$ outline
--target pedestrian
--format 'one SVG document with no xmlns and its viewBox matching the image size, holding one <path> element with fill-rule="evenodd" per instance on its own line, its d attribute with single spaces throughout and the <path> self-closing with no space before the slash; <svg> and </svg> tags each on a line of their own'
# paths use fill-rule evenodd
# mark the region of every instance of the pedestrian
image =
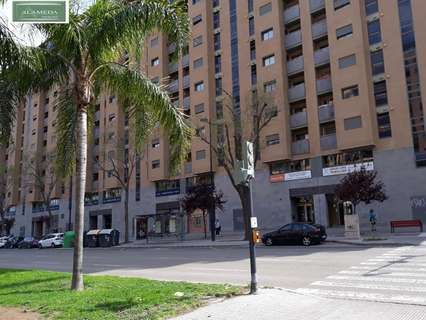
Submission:
<svg viewBox="0 0 426 320">
<path fill-rule="evenodd" d="M 372 232 L 376 231 L 376 228 L 377 216 L 372 208 L 371 210 L 370 208 L 369 215 L 369 219 L 371 226 L 371 230 Z"/>
<path fill-rule="evenodd" d="M 215 227 L 216 235 L 220 235 L 221 229 L 221 225 L 219 219 L 216 219 L 215 223 Z"/>
</svg>

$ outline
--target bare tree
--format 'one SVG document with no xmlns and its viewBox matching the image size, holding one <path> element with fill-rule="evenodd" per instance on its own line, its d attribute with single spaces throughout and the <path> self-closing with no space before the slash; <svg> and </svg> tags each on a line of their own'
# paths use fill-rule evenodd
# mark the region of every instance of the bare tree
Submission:
<svg viewBox="0 0 426 320">
<path fill-rule="evenodd" d="M 260 155 L 263 145 L 261 139 L 264 130 L 271 121 L 277 114 L 277 109 L 275 104 L 273 95 L 264 92 L 263 87 L 250 92 L 247 97 L 246 105 L 243 111 L 239 108 L 239 101 L 224 90 L 224 97 L 222 101 L 222 112 L 217 112 L 216 119 L 212 121 L 207 121 L 211 128 L 209 137 L 201 130 L 202 124 L 198 124 L 199 128 L 196 131 L 201 140 L 208 144 L 211 148 L 212 152 L 217 155 L 219 165 L 223 167 L 232 185 L 239 196 L 243 211 L 246 236 L 247 240 L 250 232 L 250 222 L 249 220 L 251 208 L 249 187 L 245 184 L 239 184 L 235 177 L 235 173 L 240 167 L 240 161 L 242 161 L 242 148 L 244 141 L 249 141 L 253 143 L 255 155 L 255 170 L 260 159 Z"/>
<path fill-rule="evenodd" d="M 56 174 L 55 167 L 55 153 L 48 153 L 44 155 L 38 153 L 34 156 L 28 156 L 24 158 L 25 182 L 26 187 L 32 188 L 40 195 L 43 205 L 48 212 L 48 216 L 46 220 L 47 229 L 47 233 L 51 232 L 53 219 L 52 206 L 52 200 L 56 198 L 54 197 L 56 188 L 60 187 L 62 180 L 60 175 Z"/>
</svg>

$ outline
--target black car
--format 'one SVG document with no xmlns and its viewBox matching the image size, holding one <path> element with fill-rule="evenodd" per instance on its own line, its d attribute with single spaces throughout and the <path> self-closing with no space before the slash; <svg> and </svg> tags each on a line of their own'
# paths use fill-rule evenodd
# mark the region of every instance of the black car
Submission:
<svg viewBox="0 0 426 320">
<path fill-rule="evenodd" d="M 323 226 L 319 227 L 315 225 L 304 223 L 292 223 L 285 225 L 277 230 L 269 233 L 264 234 L 262 237 L 262 241 L 265 245 L 269 246 L 277 244 L 303 244 L 304 246 L 308 246 L 314 243 L 321 243 L 322 239 L 326 237 L 325 230 Z"/>
<path fill-rule="evenodd" d="M 25 237 L 25 238 L 21 240 L 21 241 L 17 243 L 16 247 L 20 249 L 27 249 L 34 248 L 38 248 L 38 240 L 32 237 Z"/>
</svg>

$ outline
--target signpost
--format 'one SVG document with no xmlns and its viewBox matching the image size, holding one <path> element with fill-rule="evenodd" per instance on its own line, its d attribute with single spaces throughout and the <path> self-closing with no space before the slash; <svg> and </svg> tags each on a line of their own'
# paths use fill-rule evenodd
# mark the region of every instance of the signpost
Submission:
<svg viewBox="0 0 426 320">
<path fill-rule="evenodd" d="M 252 185 L 252 181 L 255 175 L 255 161 L 253 143 L 246 141 L 243 145 L 243 160 L 238 163 L 238 167 L 234 173 L 234 178 L 237 184 L 243 185 L 249 188 L 250 200 L 250 210 L 249 214 L 250 222 L 251 235 L 249 238 L 250 266 L 251 271 L 251 275 L 250 294 L 253 294 L 257 292 L 256 260 L 255 243 L 256 243 L 255 234 L 258 235 L 256 230 L 257 226 L 257 218 L 253 216 L 253 204 Z"/>
</svg>

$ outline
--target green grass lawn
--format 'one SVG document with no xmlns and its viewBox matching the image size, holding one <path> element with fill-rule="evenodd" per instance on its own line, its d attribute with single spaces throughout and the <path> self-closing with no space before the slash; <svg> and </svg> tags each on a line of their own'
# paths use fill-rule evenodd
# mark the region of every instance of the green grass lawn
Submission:
<svg viewBox="0 0 426 320">
<path fill-rule="evenodd" d="M 135 320 L 140 319 L 164 319 L 193 309 L 205 304 L 208 299 L 215 297 L 223 297 L 241 294 L 242 288 L 223 285 L 194 284 L 181 282 L 168 282 L 149 280 L 137 278 L 125 278 L 110 276 L 85 276 L 85 290 L 81 292 L 73 292 L 69 290 L 71 277 L 70 273 L 63 273 L 34 270 L 18 270 L 0 269 L 0 305 L 25 308 L 40 313 L 48 319 L 100 319 L 104 320 L 111 319 Z"/>
</svg>

